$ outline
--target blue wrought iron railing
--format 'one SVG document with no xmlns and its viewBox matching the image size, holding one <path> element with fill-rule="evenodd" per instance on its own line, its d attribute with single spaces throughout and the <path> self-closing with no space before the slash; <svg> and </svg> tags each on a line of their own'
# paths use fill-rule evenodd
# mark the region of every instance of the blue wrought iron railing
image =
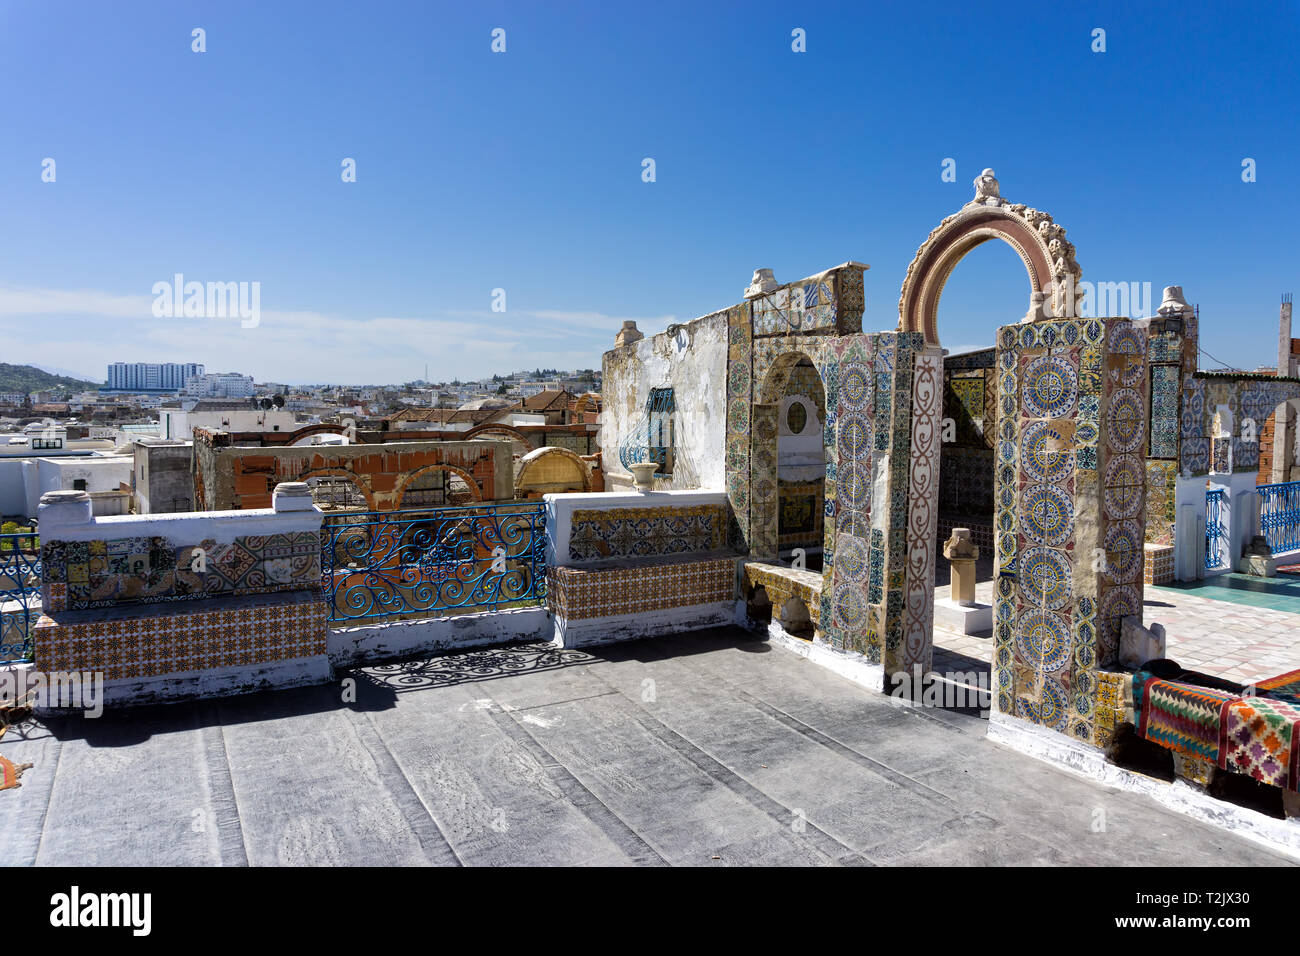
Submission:
<svg viewBox="0 0 1300 956">
<path fill-rule="evenodd" d="M 326 515 L 322 531 L 322 588 L 331 607 L 330 621 L 334 623 L 422 614 L 445 615 L 476 609 L 498 609 L 539 604 L 546 598 L 544 503 L 536 501 L 513 504 L 493 504 L 388 512 L 366 512 Z"/>
<path fill-rule="evenodd" d="M 1206 536 L 1205 559 L 1205 568 L 1209 570 L 1218 569 L 1227 562 L 1226 543 L 1226 533 L 1223 526 L 1225 493 L 1223 489 L 1206 489 L 1206 515 L 1205 532 Z"/>
<path fill-rule="evenodd" d="M 1261 497 L 1261 531 L 1273 553 L 1278 554 L 1290 551 L 1300 550 L 1300 481 L 1262 485 L 1256 488 Z"/>
<path fill-rule="evenodd" d="M 38 535 L 33 533 L 0 534 L 0 664 L 31 660 L 33 653 L 32 630 L 41 614 L 41 570 Z"/>
</svg>

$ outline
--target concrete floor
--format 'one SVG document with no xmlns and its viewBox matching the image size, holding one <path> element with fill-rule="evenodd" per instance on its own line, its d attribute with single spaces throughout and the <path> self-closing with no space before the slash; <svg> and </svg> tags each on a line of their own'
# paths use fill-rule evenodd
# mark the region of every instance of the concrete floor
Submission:
<svg viewBox="0 0 1300 956">
<path fill-rule="evenodd" d="M 751 634 L 729 629 L 610 647 L 594 654 L 526 646 L 478 651 L 356 672 L 356 701 L 346 704 L 337 685 L 28 726 L 26 737 L 5 736 L 0 751 L 16 762 L 34 762 L 18 790 L 0 792 L 0 864 L 324 864 L 641 864 L 645 865 L 842 864 L 1256 865 L 1288 862 L 1265 849 L 1162 808 L 1145 797 L 1109 789 L 986 741 L 984 721 L 960 713 L 901 707 Z"/>
</svg>

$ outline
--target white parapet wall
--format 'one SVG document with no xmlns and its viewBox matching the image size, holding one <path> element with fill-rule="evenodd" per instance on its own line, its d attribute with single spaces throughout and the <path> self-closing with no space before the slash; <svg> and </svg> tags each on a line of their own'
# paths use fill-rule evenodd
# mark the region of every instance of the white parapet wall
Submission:
<svg viewBox="0 0 1300 956">
<path fill-rule="evenodd" d="M 330 662 L 335 668 L 355 667 L 472 647 L 551 641 L 553 634 L 551 617 L 544 606 L 496 611 L 486 611 L 441 617 L 432 617 L 331 628 L 327 638 L 327 651 Z"/>
</svg>

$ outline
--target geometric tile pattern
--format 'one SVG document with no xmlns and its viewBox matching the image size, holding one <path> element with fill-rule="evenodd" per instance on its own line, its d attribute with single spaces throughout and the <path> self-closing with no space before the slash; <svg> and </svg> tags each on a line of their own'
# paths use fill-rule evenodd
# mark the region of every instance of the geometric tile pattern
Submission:
<svg viewBox="0 0 1300 956">
<path fill-rule="evenodd" d="M 711 505 L 595 510 L 578 510 L 573 513 L 568 556 L 570 560 L 581 561 L 714 551 L 727 547 L 728 515 L 726 505 Z"/>
<path fill-rule="evenodd" d="M 315 588 L 320 584 L 320 534 L 314 530 L 261 536 L 241 536 L 226 544 L 210 540 L 194 545 L 178 546 L 163 537 L 136 537 L 82 542 L 49 540 L 42 543 L 43 585 L 48 591 L 45 606 L 50 610 L 97 608 Z"/>
<path fill-rule="evenodd" d="M 735 600 L 736 591 L 735 559 L 728 557 L 715 557 L 702 560 L 674 560 L 652 565 L 630 564 L 622 567 L 600 568 L 552 567 L 548 569 L 548 606 L 557 616 L 571 620 L 637 613 L 648 613 L 682 607 Z"/>
<path fill-rule="evenodd" d="M 137 610 L 85 621 L 83 612 L 53 612 L 41 617 L 34 629 L 36 668 L 42 671 L 102 671 L 105 680 L 142 678 L 222 667 L 247 666 L 326 653 L 327 606 L 317 593 L 309 600 L 293 600 L 277 595 L 247 599 L 239 606 L 158 607 L 143 615 Z"/>
<path fill-rule="evenodd" d="M 1180 469 L 1193 476 L 1215 473 L 1257 470 L 1260 452 L 1259 438 L 1269 419 L 1281 403 L 1300 396 L 1300 380 L 1248 373 L 1216 373 L 1199 371 L 1185 376 L 1183 381 L 1179 433 L 1182 439 L 1179 454 Z M 1226 410 L 1233 425 L 1231 433 L 1221 438 L 1215 434 L 1214 420 L 1221 408 Z"/>
<path fill-rule="evenodd" d="M 996 358 L 999 415 L 995 426 L 994 549 L 994 670 L 998 709 L 1092 744 L 1114 732 L 1116 682 L 1104 676 L 1117 651 L 1118 618 L 1140 613 L 1144 546 L 1147 432 L 1146 333 L 1127 319 L 1071 319 L 1024 323 L 999 329 Z"/>
</svg>

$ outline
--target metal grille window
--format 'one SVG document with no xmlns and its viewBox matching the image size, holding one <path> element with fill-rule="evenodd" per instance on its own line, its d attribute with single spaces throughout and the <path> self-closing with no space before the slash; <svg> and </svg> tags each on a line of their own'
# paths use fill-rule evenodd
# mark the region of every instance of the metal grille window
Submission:
<svg viewBox="0 0 1300 956">
<path fill-rule="evenodd" d="M 625 468 L 632 464 L 647 461 L 654 461 L 659 464 L 658 475 L 667 476 L 673 472 L 675 453 L 675 396 L 673 387 L 650 388 L 643 415 L 634 426 L 620 447 L 620 461 Z"/>
<path fill-rule="evenodd" d="M 1227 536 L 1224 526 L 1225 510 L 1225 493 L 1223 489 L 1208 489 L 1206 493 L 1206 523 L 1205 568 L 1210 571 L 1225 565 L 1227 560 L 1226 540 Z"/>
</svg>

